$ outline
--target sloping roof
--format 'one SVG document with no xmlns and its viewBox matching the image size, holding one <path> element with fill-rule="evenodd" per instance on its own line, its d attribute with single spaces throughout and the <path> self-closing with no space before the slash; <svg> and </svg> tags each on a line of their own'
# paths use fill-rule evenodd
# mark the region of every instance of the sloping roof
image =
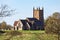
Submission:
<svg viewBox="0 0 60 40">
<path fill-rule="evenodd" d="M 24 26 L 27 22 L 27 20 L 20 20 Z"/>
<path fill-rule="evenodd" d="M 14 24 L 14 26 L 16 26 L 18 22 L 19 21 L 15 21 Z"/>
<path fill-rule="evenodd" d="M 37 21 L 37 19 L 35 18 L 26 18 L 29 19 L 31 21 Z"/>
</svg>

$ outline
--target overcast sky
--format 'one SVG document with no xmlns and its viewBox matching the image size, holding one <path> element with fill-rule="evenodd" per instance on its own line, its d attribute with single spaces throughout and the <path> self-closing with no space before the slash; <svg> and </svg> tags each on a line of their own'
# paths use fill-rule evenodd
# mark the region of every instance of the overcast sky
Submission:
<svg viewBox="0 0 60 40">
<path fill-rule="evenodd" d="M 38 7 L 42 8 L 43 6 L 44 10 L 44 19 L 45 19 L 49 16 L 53 14 L 55 12 L 60 12 L 60 0 L 0 0 L 0 6 L 1 4 L 6 5 L 4 4 L 8 5 L 11 9 L 16 9 L 16 11 L 15 15 L 13 15 L 10 17 L 6 17 L 2 19 L 0 17 L 0 21 L 6 21 L 7 23 L 8 24 L 13 25 L 13 24 L 15 20 L 24 19 L 28 17 L 33 17 L 33 7 L 38 8 Z"/>
</svg>

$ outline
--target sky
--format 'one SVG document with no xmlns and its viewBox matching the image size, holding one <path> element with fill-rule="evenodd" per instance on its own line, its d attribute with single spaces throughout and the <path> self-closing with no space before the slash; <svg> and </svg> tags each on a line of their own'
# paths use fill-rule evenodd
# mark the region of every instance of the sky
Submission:
<svg viewBox="0 0 60 40">
<path fill-rule="evenodd" d="M 6 24 L 12 25 L 13 27 L 14 21 L 21 19 L 26 19 L 27 17 L 31 18 L 29 17 L 33 17 L 33 7 L 36 8 L 40 8 L 38 7 L 42 8 L 43 6 L 44 10 L 44 19 L 46 19 L 50 16 L 55 12 L 60 12 L 60 0 L 0 0 L 0 5 L 3 4 L 4 5 L 8 5 L 10 7 L 8 8 L 15 9 L 15 14 L 11 16 L 7 17 L 6 17 L 1 18 L 0 16 L 0 22 L 4 21 L 8 23 Z"/>
</svg>

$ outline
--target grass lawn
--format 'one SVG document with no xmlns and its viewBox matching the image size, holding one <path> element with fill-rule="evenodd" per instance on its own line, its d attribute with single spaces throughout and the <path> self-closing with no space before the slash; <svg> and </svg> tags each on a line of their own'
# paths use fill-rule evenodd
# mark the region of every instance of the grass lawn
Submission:
<svg viewBox="0 0 60 40">
<path fill-rule="evenodd" d="M 32 31 L 28 30 L 23 30 L 21 31 L 5 31 L 5 33 L 1 34 L 0 35 L 0 40 L 58 40 L 58 35 L 54 34 L 46 34 L 45 31 L 42 31 L 38 30 L 34 31 L 30 30 Z"/>
</svg>

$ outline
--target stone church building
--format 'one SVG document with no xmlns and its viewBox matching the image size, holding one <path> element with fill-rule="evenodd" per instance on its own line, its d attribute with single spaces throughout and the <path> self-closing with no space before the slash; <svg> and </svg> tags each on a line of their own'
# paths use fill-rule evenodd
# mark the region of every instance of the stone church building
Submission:
<svg viewBox="0 0 60 40">
<path fill-rule="evenodd" d="M 42 9 L 38 8 L 34 9 L 36 8 L 33 8 L 33 17 L 31 18 L 26 18 L 25 20 L 21 20 L 21 19 L 17 21 L 14 22 L 14 30 L 43 30 L 44 28 L 44 20 L 43 11 L 43 7 Z"/>
</svg>

